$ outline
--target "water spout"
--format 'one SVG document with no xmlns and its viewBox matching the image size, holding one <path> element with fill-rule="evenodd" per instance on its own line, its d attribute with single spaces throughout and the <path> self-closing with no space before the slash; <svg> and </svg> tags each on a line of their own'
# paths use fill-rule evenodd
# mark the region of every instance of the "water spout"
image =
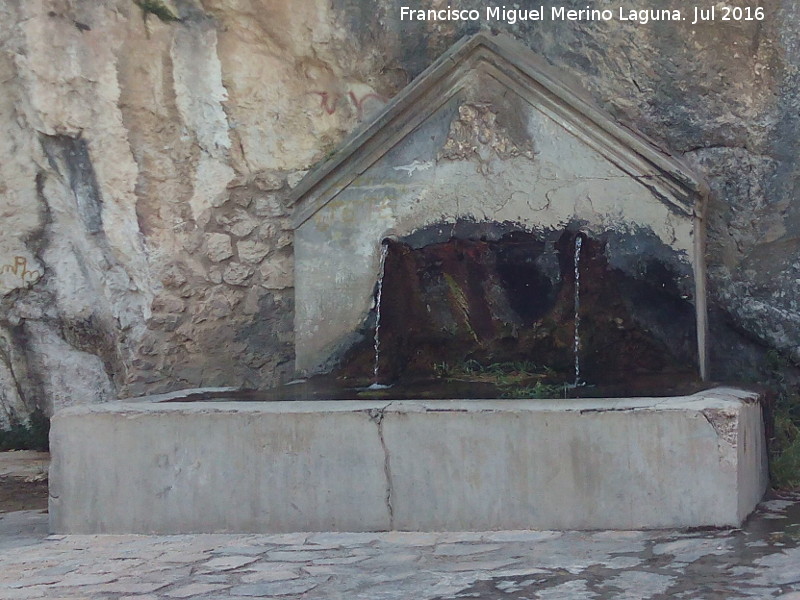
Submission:
<svg viewBox="0 0 800 600">
<path fill-rule="evenodd" d="M 374 361 L 373 376 L 374 382 L 368 389 L 384 389 L 391 386 L 381 385 L 378 380 L 380 353 L 380 335 L 382 290 L 385 271 L 385 264 L 389 248 L 388 244 L 385 239 L 381 246 L 381 250 L 380 263 L 378 277 L 378 284 L 375 304 L 376 310 L 376 323 L 374 337 L 374 352 L 375 350 Z"/>
<path fill-rule="evenodd" d="M 574 359 L 574 364 L 575 378 L 574 385 L 577 389 L 581 384 L 580 377 L 580 295 L 580 254 L 582 243 L 582 237 L 578 233 L 575 238 L 574 257 Z"/>
</svg>

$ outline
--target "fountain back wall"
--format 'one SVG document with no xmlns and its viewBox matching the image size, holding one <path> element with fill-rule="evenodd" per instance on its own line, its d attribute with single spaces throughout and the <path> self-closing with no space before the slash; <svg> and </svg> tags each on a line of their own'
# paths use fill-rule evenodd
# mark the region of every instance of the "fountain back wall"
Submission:
<svg viewBox="0 0 800 600">
<path fill-rule="evenodd" d="M 295 203 L 295 329 L 297 370 L 307 374 L 327 371 L 339 363 L 350 349 L 370 337 L 382 244 L 387 237 L 404 241 L 415 250 L 457 239 L 467 254 L 481 254 L 480 244 L 495 244 L 510 235 L 524 236 L 533 261 L 539 263 L 538 278 L 550 278 L 554 288 L 543 292 L 556 295 L 565 278 L 551 274 L 560 267 L 546 264 L 549 257 L 569 261 L 574 253 L 557 245 L 571 243 L 578 234 L 586 238 L 589 254 L 603 259 L 626 282 L 607 280 L 604 294 L 622 291 L 631 305 L 646 287 L 662 286 L 666 303 L 676 301 L 690 307 L 691 351 L 686 346 L 687 319 L 682 314 L 677 334 L 656 330 L 658 338 L 683 360 L 690 355 L 695 370 L 705 375 L 705 297 L 703 253 L 704 185 L 684 164 L 587 103 L 581 90 L 562 80 L 529 51 L 508 39 L 480 34 L 455 46 L 388 105 L 386 109 L 297 187 Z M 507 298 L 518 319 L 530 323 L 530 309 L 518 306 L 527 297 L 522 293 Z M 472 326 L 476 339 L 498 335 L 482 326 L 476 313 Z M 500 273 L 512 250 L 498 253 Z M 393 289 L 389 295 L 408 296 L 408 290 Z M 471 267 L 480 273 L 480 260 Z"/>
<path fill-rule="evenodd" d="M 347 352 L 337 372 L 357 381 L 371 377 L 383 385 L 458 378 L 490 382 L 495 378 L 506 387 L 508 377 L 491 378 L 491 372 L 509 371 L 541 376 L 519 381 L 520 385 L 547 384 L 549 389 L 587 383 L 604 388 L 582 391 L 618 395 L 674 395 L 676 382 L 697 382 L 697 353 L 690 269 L 678 274 L 671 269 L 669 247 L 642 232 L 637 235 L 606 235 L 601 239 L 571 230 L 529 233 L 459 221 L 448 241 L 437 242 L 437 225 L 400 240 L 388 241 L 374 309 L 364 324 L 363 341 Z"/>
</svg>

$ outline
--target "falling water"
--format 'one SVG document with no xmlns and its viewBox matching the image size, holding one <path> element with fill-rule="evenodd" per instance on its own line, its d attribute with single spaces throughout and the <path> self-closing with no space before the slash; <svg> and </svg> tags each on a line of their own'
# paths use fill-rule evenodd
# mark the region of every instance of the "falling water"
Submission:
<svg viewBox="0 0 800 600">
<path fill-rule="evenodd" d="M 376 298 L 376 323 L 374 337 L 374 348 L 375 352 L 373 374 L 374 382 L 368 389 L 384 389 L 391 386 L 379 384 L 378 379 L 380 348 L 381 303 L 383 283 L 385 271 L 385 264 L 389 249 L 388 244 L 383 243 L 381 247 L 380 267 L 379 268 L 377 293 Z"/>
<path fill-rule="evenodd" d="M 574 309 L 575 313 L 574 322 L 574 343 L 575 387 L 581 386 L 580 377 L 580 361 L 579 357 L 580 341 L 579 324 L 580 326 L 580 273 L 579 269 L 580 261 L 580 254 L 582 242 L 582 237 L 578 234 L 575 239 L 574 258 L 574 280 L 575 284 L 574 295 Z"/>
</svg>

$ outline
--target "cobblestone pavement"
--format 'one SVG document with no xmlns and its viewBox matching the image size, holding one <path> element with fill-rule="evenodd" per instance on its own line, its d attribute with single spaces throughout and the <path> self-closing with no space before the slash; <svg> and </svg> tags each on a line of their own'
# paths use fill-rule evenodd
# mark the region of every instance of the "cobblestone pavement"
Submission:
<svg viewBox="0 0 800 600">
<path fill-rule="evenodd" d="M 0 599 L 139 600 L 198 598 L 227 600 L 261 598 L 324 600 L 439 600 L 474 597 L 487 600 L 700 598 L 704 599 L 777 598 L 800 600 L 800 494 L 766 501 L 742 530 L 551 532 L 308 534 L 261 535 L 97 536 L 46 536 L 46 514 L 32 510 L 0 514 Z"/>
</svg>

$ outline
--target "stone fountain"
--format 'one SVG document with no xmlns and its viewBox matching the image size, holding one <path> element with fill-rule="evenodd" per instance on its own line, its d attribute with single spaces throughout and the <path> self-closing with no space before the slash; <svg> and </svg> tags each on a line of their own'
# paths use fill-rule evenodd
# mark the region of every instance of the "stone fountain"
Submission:
<svg viewBox="0 0 800 600">
<path fill-rule="evenodd" d="M 426 339 L 438 349 L 461 330 L 470 332 L 457 346 L 475 354 L 500 338 L 512 354 L 548 345 L 560 326 L 543 327 L 561 313 L 596 339 L 617 339 L 635 352 L 640 339 L 650 355 L 670 355 L 656 366 L 679 364 L 699 380 L 708 379 L 704 238 L 705 184 L 683 162 L 595 107 L 577 85 L 510 38 L 480 34 L 457 43 L 299 184 L 295 198 L 296 368 L 307 375 L 328 371 L 366 347 L 371 371 L 378 275 L 387 266 L 383 295 L 410 299 L 392 262 L 402 255 L 439 264 L 437 245 L 456 244 L 455 256 L 481 258 L 442 275 L 449 291 L 437 295 L 438 284 L 414 283 L 429 300 L 404 303 L 422 322 L 437 311 L 455 324 Z M 715 388 L 675 397 L 479 400 L 386 400 L 270 402 L 189 402 L 190 397 L 152 398 L 64 410 L 53 419 L 50 526 L 56 532 L 342 531 L 644 528 L 739 525 L 759 500 L 767 483 L 763 425 L 758 394 L 730 388 Z M 580 282 L 580 293 L 620 297 L 608 319 L 572 316 L 557 303 L 577 289 L 578 251 L 603 268 Z M 623 372 L 626 360 L 584 344 L 587 370 Z M 489 258 L 504 265 L 518 259 L 510 277 L 471 277 Z M 389 349 L 407 320 L 397 311 L 382 318 Z M 392 368 L 401 372 L 425 362 L 408 353 Z M 501 245 L 527 243 L 522 258 Z M 538 308 L 519 309 L 521 293 Z M 535 326 L 548 335 L 518 333 Z"/>
</svg>

